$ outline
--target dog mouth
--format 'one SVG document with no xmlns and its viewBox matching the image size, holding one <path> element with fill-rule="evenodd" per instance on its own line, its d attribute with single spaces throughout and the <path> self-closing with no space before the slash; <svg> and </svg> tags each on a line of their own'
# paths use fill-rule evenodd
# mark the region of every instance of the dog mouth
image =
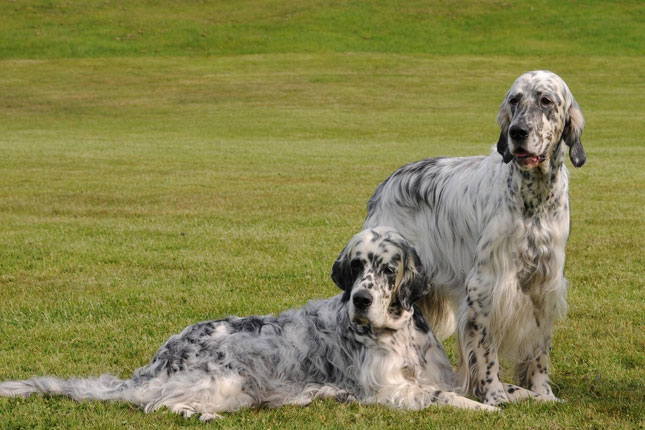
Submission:
<svg viewBox="0 0 645 430">
<path fill-rule="evenodd" d="M 512 154 L 516 163 L 522 167 L 531 168 L 536 167 L 539 163 L 543 161 L 545 157 L 527 153 L 525 152 L 519 151 Z"/>
<path fill-rule="evenodd" d="M 364 316 L 359 314 L 360 315 L 355 315 L 352 319 L 352 323 L 358 326 L 366 326 L 370 325 L 370 323 L 369 319 Z"/>
</svg>

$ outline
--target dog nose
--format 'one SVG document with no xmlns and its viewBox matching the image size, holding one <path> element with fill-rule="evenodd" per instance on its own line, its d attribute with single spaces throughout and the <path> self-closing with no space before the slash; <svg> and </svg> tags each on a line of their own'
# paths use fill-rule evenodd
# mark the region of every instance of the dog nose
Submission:
<svg viewBox="0 0 645 430">
<path fill-rule="evenodd" d="M 355 307 L 360 310 L 364 310 L 368 308 L 372 304 L 373 300 L 372 295 L 368 291 L 362 290 L 354 294 L 352 300 Z"/>
<path fill-rule="evenodd" d="M 509 132 L 511 138 L 515 140 L 520 141 L 525 140 L 528 136 L 528 131 L 526 127 L 519 125 L 515 125 L 511 126 Z"/>
</svg>

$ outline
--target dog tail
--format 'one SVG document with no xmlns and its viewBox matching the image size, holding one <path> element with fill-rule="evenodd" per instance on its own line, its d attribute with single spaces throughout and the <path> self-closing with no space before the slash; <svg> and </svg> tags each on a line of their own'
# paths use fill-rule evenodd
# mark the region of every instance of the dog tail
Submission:
<svg viewBox="0 0 645 430">
<path fill-rule="evenodd" d="M 27 380 L 23 380 L 0 382 L 0 396 L 11 397 L 27 397 L 35 393 L 59 395 L 63 395 L 78 401 L 87 399 L 104 400 L 122 400 L 131 401 L 132 380 L 123 380 L 108 374 L 104 374 L 97 378 L 80 378 L 62 379 L 51 377 L 33 377 Z"/>
</svg>

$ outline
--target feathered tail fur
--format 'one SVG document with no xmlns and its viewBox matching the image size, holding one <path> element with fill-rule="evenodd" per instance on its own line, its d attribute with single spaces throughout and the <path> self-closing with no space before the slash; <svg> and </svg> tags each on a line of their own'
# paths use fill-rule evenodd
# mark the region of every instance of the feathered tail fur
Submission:
<svg viewBox="0 0 645 430">
<path fill-rule="evenodd" d="M 0 382 L 0 396 L 13 397 L 27 397 L 35 393 L 64 395 L 76 400 L 92 399 L 101 400 L 123 400 L 132 401 L 129 395 L 131 392 L 131 380 L 125 381 L 111 375 L 105 374 L 97 378 L 74 378 L 66 380 L 52 377 L 35 377 L 25 380 Z"/>
</svg>

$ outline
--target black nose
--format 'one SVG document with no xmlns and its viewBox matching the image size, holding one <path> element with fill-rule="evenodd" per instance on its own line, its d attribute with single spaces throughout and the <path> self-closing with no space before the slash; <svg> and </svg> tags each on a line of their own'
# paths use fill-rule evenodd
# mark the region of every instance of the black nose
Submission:
<svg viewBox="0 0 645 430">
<path fill-rule="evenodd" d="M 521 141 L 525 140 L 528 136 L 528 132 L 527 128 L 521 125 L 515 125 L 511 126 L 509 132 L 511 138 L 517 141 Z"/>
<path fill-rule="evenodd" d="M 354 294 L 352 300 L 355 307 L 360 310 L 364 310 L 368 308 L 372 304 L 373 300 L 372 295 L 368 291 L 362 290 Z"/>
</svg>

